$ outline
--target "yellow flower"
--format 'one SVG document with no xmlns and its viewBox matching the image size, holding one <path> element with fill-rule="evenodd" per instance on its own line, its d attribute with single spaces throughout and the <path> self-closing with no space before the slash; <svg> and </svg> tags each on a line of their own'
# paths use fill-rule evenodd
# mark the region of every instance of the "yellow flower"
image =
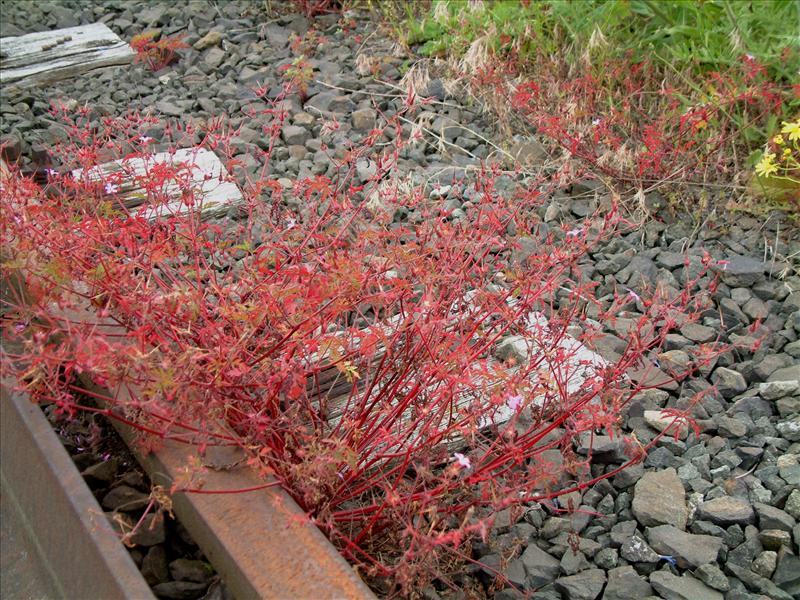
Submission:
<svg viewBox="0 0 800 600">
<path fill-rule="evenodd" d="M 776 135 L 773 139 L 774 143 L 778 145 L 782 145 L 784 144 L 784 140 L 783 136 L 779 134 L 780 135 Z"/>
<path fill-rule="evenodd" d="M 778 168 L 775 162 L 775 153 L 765 153 L 760 161 L 756 164 L 755 169 L 756 173 L 760 176 L 766 178 L 777 172 Z"/>
<path fill-rule="evenodd" d="M 784 148 L 783 153 L 782 153 L 784 157 L 788 157 L 791 156 L 792 152 L 790 148 Z"/>
<path fill-rule="evenodd" d="M 791 123 L 787 122 L 782 122 L 783 128 L 782 126 L 781 133 L 784 134 L 788 134 L 789 141 L 796 141 L 800 140 L 800 118 L 796 121 Z"/>
</svg>

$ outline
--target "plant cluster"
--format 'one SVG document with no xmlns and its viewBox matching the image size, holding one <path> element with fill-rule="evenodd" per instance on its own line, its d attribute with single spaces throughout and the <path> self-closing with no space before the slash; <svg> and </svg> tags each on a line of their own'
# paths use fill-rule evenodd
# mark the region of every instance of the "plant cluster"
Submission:
<svg viewBox="0 0 800 600">
<path fill-rule="evenodd" d="M 800 68 L 800 50 L 796 36 L 796 26 L 800 19 L 797 4 L 788 0 L 774 0 L 755 5 L 751 3 L 714 0 L 703 2 L 658 2 L 650 0 L 588 0 L 584 2 L 572 2 L 568 0 L 512 1 L 503 0 L 474 2 L 459 0 L 440 0 L 432 3 L 429 13 L 420 19 L 409 13 L 402 32 L 408 45 L 421 45 L 420 53 L 424 55 L 464 54 L 478 38 L 486 38 L 491 50 L 499 57 L 515 54 L 525 61 L 537 60 L 541 54 L 562 55 L 573 68 L 581 71 L 587 60 L 600 64 L 605 60 L 630 56 L 635 63 L 656 56 L 656 63 L 685 72 L 698 73 L 723 70 L 736 65 L 742 55 L 748 54 L 767 67 L 770 78 L 785 82 L 794 81 Z"/>
<path fill-rule="evenodd" d="M 497 114 L 510 132 L 542 136 L 561 150 L 559 154 L 618 190 L 646 190 L 670 183 L 740 185 L 746 183 L 764 140 L 773 136 L 782 117 L 792 116 L 800 106 L 795 83 L 800 67 L 800 50 L 792 25 L 799 21 L 796 3 L 770 2 L 771 11 L 756 11 L 749 3 L 720 1 L 690 2 L 609 1 L 565 2 L 550 0 L 542 2 L 435 2 L 421 19 L 409 14 L 397 33 L 411 45 L 418 45 L 422 55 L 448 56 L 454 79 L 467 84 L 468 90 Z M 786 197 L 790 209 L 797 198 Z"/>
<path fill-rule="evenodd" d="M 129 43 L 136 53 L 136 62 L 144 62 L 152 71 L 158 71 L 172 64 L 177 58 L 177 51 L 189 47 L 183 40 L 183 35 L 179 34 L 162 38 L 160 31 L 147 31 L 134 36 Z"/>
<path fill-rule="evenodd" d="M 741 125 L 765 124 L 781 111 L 784 99 L 779 88 L 766 78 L 763 67 L 745 58 L 742 67 L 733 72 L 715 73 L 709 76 L 707 90 L 697 94 L 694 103 L 687 106 L 677 88 L 659 88 L 650 64 L 644 63 L 631 65 L 627 60 L 608 64 L 602 78 L 589 73 L 561 82 L 557 77 L 545 76 L 536 81 L 509 85 L 508 78 L 488 78 L 493 94 L 503 93 L 501 101 L 517 120 L 522 120 L 533 131 L 550 140 L 564 150 L 569 158 L 577 159 L 599 177 L 637 189 L 644 189 L 667 183 L 730 181 L 746 167 L 747 145 L 742 143 Z M 479 75 L 476 79 L 478 88 L 484 87 Z"/>
<path fill-rule="evenodd" d="M 629 368 L 647 366 L 671 330 L 701 316 L 710 299 L 698 286 L 709 281 L 705 269 L 679 289 L 620 290 L 600 300 L 581 270 L 590 250 L 629 227 L 616 211 L 544 234 L 536 212 L 553 183 L 541 178 L 510 197 L 495 189 L 498 172 L 489 166 L 480 173 L 466 220 L 457 219 L 423 189 L 410 188 L 392 174 L 399 152 L 407 142 L 399 117 L 417 110 L 411 95 L 403 111 L 348 148 L 333 179 L 321 176 L 297 181 L 288 190 L 267 176 L 248 183 L 243 218 L 225 227 L 202 219 L 203 200 L 192 185 L 190 163 L 152 160 L 151 116 L 100 117 L 84 106 L 76 115 L 53 109 L 71 137 L 53 149 L 55 169 L 42 185 L 14 170 L 2 175 L 2 279 L 24 283 L 3 298 L 4 334 L 21 341 L 22 351 L 3 359 L 35 401 L 51 403 L 66 416 L 87 408 L 77 399 L 88 394 L 107 403 L 102 413 L 140 429 L 145 449 L 165 438 L 200 445 L 237 445 L 246 451 L 250 465 L 283 486 L 347 557 L 387 593 L 408 593 L 435 578 L 451 586 L 476 539 L 485 538 L 496 512 L 584 488 L 643 458 L 645 449 L 634 438 L 624 438 L 630 461 L 605 470 L 592 465 L 592 438 L 600 433 L 618 437 L 625 403 L 653 382 L 627 378 Z M 203 146 L 223 155 L 235 131 L 217 123 L 172 123 L 159 143 L 174 149 L 200 137 Z M 609 363 L 586 351 L 603 333 L 603 325 L 636 315 L 619 358 Z M 185 209 L 152 221 L 137 213 L 125 195 L 131 178 L 147 206 L 167 205 L 179 197 Z M 91 178 L 108 153 L 144 161 L 146 169 Z M 270 141 L 260 158 L 266 166 L 285 117 L 280 97 L 267 112 L 273 123 L 262 132 Z M 377 172 L 365 186 L 354 179 L 356 161 L 368 154 L 377 162 Z M 539 239 L 537 249 L 522 261 L 513 259 L 523 236 Z M 705 368 L 721 349 L 710 343 L 695 358 L 692 369 Z M 180 486 L 202 489 L 201 471 Z M 397 217 L 412 210 L 424 218 L 411 224 Z M 394 129 L 393 145 L 378 144 L 389 127 Z M 677 421 L 689 419 L 689 404 L 675 414 Z"/>
</svg>

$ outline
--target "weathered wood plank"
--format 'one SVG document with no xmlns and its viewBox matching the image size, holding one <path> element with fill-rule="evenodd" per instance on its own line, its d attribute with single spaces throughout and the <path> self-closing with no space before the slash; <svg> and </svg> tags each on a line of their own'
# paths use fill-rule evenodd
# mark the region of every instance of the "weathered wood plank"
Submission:
<svg viewBox="0 0 800 600">
<path fill-rule="evenodd" d="M 133 214 L 150 219 L 183 214 L 194 208 L 201 211 L 205 217 L 221 213 L 244 201 L 241 191 L 230 179 L 227 170 L 218 157 L 210 150 L 198 147 L 148 155 L 119 159 L 87 170 L 77 169 L 70 174 L 77 179 L 86 179 L 88 183 L 103 182 L 107 193 L 118 198 L 122 206 Z M 145 187 L 163 179 L 157 188 Z M 152 204 L 157 199 L 163 200 L 161 204 Z M 163 203 L 164 197 L 169 200 Z"/>
<path fill-rule="evenodd" d="M 56 81 L 76 76 L 98 68 L 130 63 L 135 55 L 133 50 L 102 22 L 87 25 L 45 32 L 39 32 L 13 37 L 0 38 L 0 79 L 5 95 L 32 87 L 46 85 Z"/>
</svg>

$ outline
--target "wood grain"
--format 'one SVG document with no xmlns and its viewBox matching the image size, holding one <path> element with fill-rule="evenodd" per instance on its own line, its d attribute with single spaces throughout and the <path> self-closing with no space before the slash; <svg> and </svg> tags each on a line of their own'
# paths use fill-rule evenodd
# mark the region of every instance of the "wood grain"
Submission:
<svg viewBox="0 0 800 600">
<path fill-rule="evenodd" d="M 88 25 L 11 37 L 0 38 L 0 81 L 5 95 L 33 87 L 42 87 L 60 80 L 75 77 L 98 68 L 131 63 L 135 53 L 132 49 L 104 24 L 96 23 Z"/>
<path fill-rule="evenodd" d="M 220 160 L 212 151 L 199 147 L 193 147 L 179 150 L 116 160 L 87 170 L 79 169 L 72 171 L 72 176 L 76 179 L 86 178 L 87 183 L 98 182 L 107 183 L 112 191 L 108 195 L 115 195 L 125 209 L 151 220 L 172 215 L 183 214 L 195 207 L 206 217 L 225 212 L 232 206 L 243 203 L 244 198 L 236 184 L 229 180 L 228 172 Z M 162 171 L 164 166 L 171 175 L 156 189 L 146 189 L 144 184 L 158 179 L 156 171 Z M 167 198 L 167 203 L 153 204 L 153 200 Z"/>
</svg>

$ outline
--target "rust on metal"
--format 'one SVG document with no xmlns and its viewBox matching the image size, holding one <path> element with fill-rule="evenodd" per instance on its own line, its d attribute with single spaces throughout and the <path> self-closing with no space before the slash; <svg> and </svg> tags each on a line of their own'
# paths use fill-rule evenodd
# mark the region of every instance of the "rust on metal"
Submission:
<svg viewBox="0 0 800 600">
<path fill-rule="evenodd" d="M 375 595 L 284 489 L 276 487 L 244 493 L 212 494 L 176 493 L 173 498 L 174 511 L 238 600 L 258 599 L 315 600 L 335 599 L 374 600 Z M 135 430 L 112 419 L 111 421 L 154 483 L 170 487 L 197 455 L 197 449 L 191 446 L 167 442 L 154 453 L 144 453 L 134 442 Z M 238 490 L 265 484 L 252 467 L 240 466 L 231 470 L 210 470 L 205 479 L 205 488 L 212 490 Z M 60 315 L 69 321 L 96 324 L 112 331 L 121 327 L 109 319 L 102 319 L 86 305 L 82 310 L 66 310 Z M 13 273 L 6 273 L 0 282 L 3 292 L 25 301 L 26 296 L 23 281 Z M 5 432 L 16 426 L 7 421 L 5 407 L 3 413 L 3 457 L 18 442 Z M 85 380 L 84 386 L 114 397 L 126 398 L 128 389 L 104 390 Z M 79 480 L 73 487 L 79 492 L 91 495 L 61 446 L 55 441 Z M 49 547 L 62 550 L 72 544 L 55 540 Z M 39 415 L 52 438 L 56 437 L 39 410 Z M 97 510 L 102 517 L 100 527 L 109 527 L 98 505 Z M 148 587 L 146 594 L 137 594 L 139 598 L 153 597 Z M 92 511 L 85 510 L 81 517 L 92 518 Z M 124 594 L 102 596 L 128 598 Z M 94 597 L 78 594 L 70 597 Z M 124 551 L 116 538 L 117 548 Z"/>
<path fill-rule="evenodd" d="M 294 501 L 281 487 L 276 487 L 241 493 L 211 494 L 175 493 L 172 498 L 174 508 L 179 518 L 225 581 L 235 598 L 318 600 L 332 599 L 375 599 L 374 594 Z M 154 483 L 168 487 L 184 472 L 187 464 L 200 458 L 195 447 L 167 441 L 157 451 L 147 454 L 139 452 L 134 441 L 135 432 L 129 426 L 114 424 Z M 239 490 L 258 486 L 265 483 L 253 469 L 230 459 L 231 468 L 209 470 L 203 477 L 204 490 Z M 111 392 L 114 397 L 125 399 L 129 393 L 123 387 Z"/>
<path fill-rule="evenodd" d="M 284 489 L 277 486 L 250 492 L 213 494 L 175 493 L 172 498 L 174 511 L 237 599 L 323 600 L 340 598 L 374 600 L 375 595 Z M 144 453 L 135 442 L 136 430 L 112 419 L 113 424 L 154 483 L 168 487 L 185 472 L 187 466 L 200 458 L 197 447 L 168 441 L 154 452 Z M 260 486 L 266 482 L 253 469 L 243 464 L 234 464 L 233 468 L 220 470 L 210 469 L 203 477 L 205 490 L 237 490 Z M 63 315 L 70 320 L 100 325 L 110 332 L 123 329 L 110 319 L 103 319 L 87 307 L 81 312 L 68 311 Z M 123 400 L 130 399 L 130 390 L 121 386 L 113 390 L 103 389 L 83 379 L 83 387 Z"/>
<path fill-rule="evenodd" d="M 53 597 L 74 599 L 87 598 L 154 599 L 153 594 L 106 518 L 102 510 L 39 408 L 22 395 L 12 391 L 11 382 L 4 381 L 0 387 L 0 478 L 2 482 L 2 493 L 14 511 L 13 515 L 38 555 L 33 557 L 50 576 L 50 581 L 41 583 L 52 589 Z"/>
</svg>

